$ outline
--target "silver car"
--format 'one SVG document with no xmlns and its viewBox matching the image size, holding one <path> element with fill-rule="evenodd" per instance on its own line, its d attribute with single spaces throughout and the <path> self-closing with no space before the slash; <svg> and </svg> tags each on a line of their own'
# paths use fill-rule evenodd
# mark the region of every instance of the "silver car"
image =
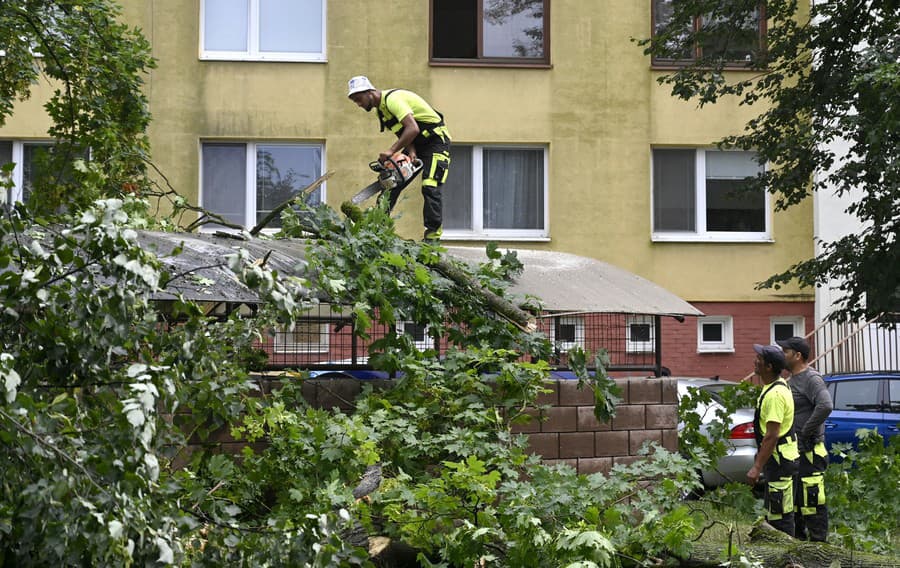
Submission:
<svg viewBox="0 0 900 568">
<path fill-rule="evenodd" d="M 735 410 L 729 417 L 730 438 L 726 441 L 729 447 L 726 455 L 719 460 L 715 467 L 705 469 L 700 472 L 704 487 L 713 488 L 732 481 L 744 482 L 747 471 L 752 468 L 757 450 L 753 422 L 755 409 L 749 408 Z M 684 398 L 692 389 L 702 389 L 710 393 L 712 401 L 709 405 L 699 404 L 694 410 L 701 418 L 701 431 L 706 434 L 709 424 L 717 420 L 717 409 L 723 408 L 721 392 L 727 385 L 734 384 L 730 381 L 705 378 L 677 378 L 678 399 Z M 683 429 L 683 424 L 679 423 L 679 430 Z"/>
</svg>

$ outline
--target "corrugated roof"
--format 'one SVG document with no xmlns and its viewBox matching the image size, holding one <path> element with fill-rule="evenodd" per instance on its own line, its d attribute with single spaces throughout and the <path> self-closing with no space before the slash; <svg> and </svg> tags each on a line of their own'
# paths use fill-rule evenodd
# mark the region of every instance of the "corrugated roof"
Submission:
<svg viewBox="0 0 900 568">
<path fill-rule="evenodd" d="M 608 263 L 585 257 L 559 252 L 513 249 L 525 267 L 523 273 L 512 285 L 511 292 L 523 300 L 530 295 L 541 299 L 546 310 L 557 312 L 593 312 L 691 316 L 702 316 L 702 312 L 677 296 L 650 281 Z M 155 252 L 171 273 L 180 276 L 168 284 L 167 290 L 157 294 L 156 299 L 170 299 L 179 292 L 189 299 L 204 301 L 219 301 L 252 303 L 258 301 L 257 295 L 239 282 L 227 266 L 225 258 L 243 247 L 255 261 L 265 258 L 267 266 L 287 275 L 302 275 L 306 265 L 305 260 L 307 241 L 300 239 L 267 240 L 258 238 L 243 240 L 206 233 L 176 233 L 139 231 L 139 240 L 146 249 Z M 469 263 L 485 262 L 487 258 L 483 248 L 465 247 L 446 247 L 450 256 Z M 172 250 L 182 247 L 181 254 L 171 256 Z"/>
<path fill-rule="evenodd" d="M 270 240 L 257 238 L 244 240 L 204 233 L 138 231 L 138 240 L 145 249 L 154 252 L 172 275 L 177 275 L 166 288 L 155 295 L 154 299 L 172 299 L 179 292 L 187 299 L 198 301 L 253 303 L 258 302 L 258 296 L 239 281 L 228 267 L 226 257 L 245 248 L 252 260 L 266 261 L 266 266 L 282 274 L 298 276 L 302 275 L 306 265 L 305 257 L 306 241 L 299 239 Z M 172 255 L 173 250 L 180 247 L 180 254 Z"/>
<path fill-rule="evenodd" d="M 524 298 L 527 294 L 540 298 L 546 310 L 557 312 L 589 312 L 689 316 L 703 316 L 702 312 L 684 300 L 653 282 L 608 263 L 590 258 L 559 252 L 522 249 L 513 249 L 524 266 L 523 274 L 513 283 L 510 292 Z M 447 247 L 448 254 L 471 263 L 485 262 L 487 257 L 483 248 L 465 247 Z"/>
</svg>

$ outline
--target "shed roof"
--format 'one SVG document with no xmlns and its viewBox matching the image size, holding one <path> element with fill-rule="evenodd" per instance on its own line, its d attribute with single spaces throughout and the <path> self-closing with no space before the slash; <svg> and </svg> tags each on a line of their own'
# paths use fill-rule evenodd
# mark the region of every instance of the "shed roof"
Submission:
<svg viewBox="0 0 900 568">
<path fill-rule="evenodd" d="M 660 286 L 644 278 L 608 263 L 590 258 L 560 252 L 523 249 L 509 249 L 514 251 L 524 266 L 523 272 L 511 287 L 511 292 L 522 297 L 529 295 L 542 299 L 545 310 L 557 312 L 593 312 L 684 316 L 703 316 L 702 312 L 684 300 Z M 484 249 L 469 247 L 447 247 L 448 254 L 472 263 L 485 262 L 487 257 Z"/>
<path fill-rule="evenodd" d="M 513 249 L 524 266 L 523 272 L 512 285 L 510 291 L 524 300 L 527 295 L 540 298 L 546 310 L 557 312 L 594 312 L 689 316 L 702 316 L 702 312 L 677 296 L 650 281 L 608 263 L 585 257 L 560 252 Z M 258 301 L 256 294 L 241 283 L 227 266 L 226 257 L 243 248 L 256 260 L 266 259 L 266 265 L 285 275 L 302 275 L 306 267 L 306 241 L 301 239 L 258 239 L 243 240 L 206 233 L 179 233 L 139 231 L 139 240 L 143 247 L 157 254 L 173 275 L 181 275 L 169 283 L 166 289 L 155 295 L 156 299 L 172 299 L 177 292 L 191 300 L 253 303 Z M 446 247 L 450 256 L 472 264 L 488 261 L 484 249 L 472 247 Z M 173 256 L 172 251 L 180 247 L 181 253 Z"/>
</svg>

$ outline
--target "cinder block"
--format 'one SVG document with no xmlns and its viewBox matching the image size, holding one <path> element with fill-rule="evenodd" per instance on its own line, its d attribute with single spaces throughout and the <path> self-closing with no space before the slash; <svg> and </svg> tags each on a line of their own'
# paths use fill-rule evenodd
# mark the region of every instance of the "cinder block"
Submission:
<svg viewBox="0 0 900 568">
<path fill-rule="evenodd" d="M 318 407 L 318 381 L 306 379 L 301 384 L 301 394 L 308 404 L 314 407 Z"/>
<path fill-rule="evenodd" d="M 602 422 L 598 421 L 594 413 L 594 406 L 579 406 L 577 409 L 578 431 L 607 431 L 611 429 L 611 425 L 610 422 Z"/>
<path fill-rule="evenodd" d="M 629 383 L 629 404 L 659 404 L 662 399 L 662 389 L 661 380 L 654 378 L 632 378 Z"/>
<path fill-rule="evenodd" d="M 559 457 L 564 458 L 570 458 L 593 457 L 595 441 L 594 432 L 565 432 L 559 434 Z"/>
<path fill-rule="evenodd" d="M 616 410 L 616 415 L 612 421 L 612 430 L 642 430 L 645 426 L 645 409 L 644 405 L 627 405 L 625 406 L 619 405 Z"/>
<path fill-rule="evenodd" d="M 560 457 L 559 452 L 559 434 L 555 433 L 533 433 L 528 435 L 528 452 L 539 455 L 545 459 L 555 459 Z"/>
<path fill-rule="evenodd" d="M 513 433 L 524 433 L 541 432 L 540 412 L 536 408 L 526 408 L 524 411 L 525 414 L 531 417 L 530 421 L 512 424 L 511 429 Z"/>
<path fill-rule="evenodd" d="M 558 383 L 559 391 L 559 406 L 571 406 L 592 405 L 594 402 L 593 388 L 587 383 L 579 390 L 577 380 L 570 380 L 568 381 L 561 381 Z"/>
<path fill-rule="evenodd" d="M 642 456 L 613 456 L 613 466 L 620 465 L 627 466 L 646 459 Z"/>
<path fill-rule="evenodd" d="M 646 416 L 645 420 L 647 429 L 667 429 L 676 428 L 678 423 L 677 408 L 673 405 L 646 405 L 645 410 Z"/>
<path fill-rule="evenodd" d="M 673 429 L 671 430 L 663 430 L 662 435 L 662 444 L 665 449 L 672 452 L 676 452 L 679 450 L 678 435 L 678 431 Z"/>
<path fill-rule="evenodd" d="M 613 462 L 613 458 L 609 457 L 597 457 L 593 458 L 582 458 L 578 459 L 578 474 L 587 475 L 598 473 L 608 474 L 612 467 Z"/>
<path fill-rule="evenodd" d="M 614 381 L 619 388 L 621 400 L 619 404 L 630 404 L 629 393 L 629 385 L 630 379 L 626 378 L 615 378 Z"/>
<path fill-rule="evenodd" d="M 615 456 L 623 456 L 628 455 L 629 445 L 628 431 L 611 431 L 607 432 L 595 432 L 595 444 L 594 457 Z"/>
<path fill-rule="evenodd" d="M 547 459 L 542 461 L 542 463 L 547 466 L 564 465 L 568 466 L 574 469 L 577 469 L 578 461 L 577 459 Z"/>
<path fill-rule="evenodd" d="M 535 404 L 539 406 L 545 405 L 558 406 L 559 404 L 559 381 L 548 381 L 544 381 L 543 387 L 549 390 L 549 393 L 538 394 Z"/>
<path fill-rule="evenodd" d="M 628 432 L 629 434 L 629 455 L 637 455 L 641 447 L 646 443 L 651 442 L 655 442 L 662 445 L 662 430 L 633 430 Z"/>
<path fill-rule="evenodd" d="M 662 383 L 662 404 L 678 404 L 677 380 L 670 377 L 664 377 L 659 379 Z"/>
<path fill-rule="evenodd" d="M 351 379 L 325 379 L 318 382 L 318 388 L 317 407 L 325 409 L 338 408 L 345 411 L 354 408 L 355 400 L 362 390 L 359 381 Z"/>
<path fill-rule="evenodd" d="M 558 406 L 551 407 L 542 412 L 545 419 L 541 424 L 541 432 L 573 432 L 577 431 L 577 407 L 571 406 Z"/>
</svg>

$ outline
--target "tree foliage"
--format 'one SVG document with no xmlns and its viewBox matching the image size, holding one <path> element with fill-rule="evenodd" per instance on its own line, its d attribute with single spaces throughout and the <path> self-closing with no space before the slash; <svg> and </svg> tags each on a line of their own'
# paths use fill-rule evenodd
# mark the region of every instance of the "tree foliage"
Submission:
<svg viewBox="0 0 900 568">
<path fill-rule="evenodd" d="M 844 319 L 896 310 L 900 263 L 900 155 L 898 144 L 900 123 L 900 4 L 895 0 L 830 0 L 824 1 L 770 0 L 762 4 L 756 0 L 672 0 L 670 20 L 653 37 L 639 42 L 651 56 L 677 60 L 700 44 L 730 45 L 743 41 L 747 23 L 762 5 L 767 22 L 765 41 L 745 61 L 728 61 L 728 49 L 710 50 L 658 78 L 661 84 L 670 85 L 673 95 L 703 105 L 734 97 L 743 105 L 764 104 L 766 108 L 745 126 L 744 132 L 721 140 L 723 146 L 755 151 L 770 167 L 747 187 L 749 191 L 763 189 L 775 195 L 778 210 L 794 205 L 816 191 L 857 196 L 846 211 L 860 220 L 860 230 L 831 242 L 822 242 L 818 257 L 802 261 L 760 283 L 759 287 L 778 287 L 795 279 L 803 286 L 821 285 L 836 278 L 842 293 L 835 316 Z M 701 17 L 704 25 L 695 27 L 691 24 Z"/>
<path fill-rule="evenodd" d="M 0 48 L 4 52 L 0 62 L 0 125 L 4 124 L 17 101 L 28 98 L 35 83 L 44 79 L 52 85 L 53 94 L 44 106 L 53 123 L 47 133 L 57 142 L 43 170 L 56 174 L 42 177 L 33 193 L 32 208 L 41 213 L 51 212 L 63 207 L 84 206 L 100 196 L 113 197 L 138 191 L 145 167 L 149 148 L 146 130 L 150 116 L 142 88 L 144 74 L 155 66 L 148 43 L 140 32 L 116 21 L 121 11 L 118 5 L 108 0 L 21 0 L 0 3 Z M 73 171 L 70 164 L 82 158 L 89 148 L 91 160 Z M 88 176 L 101 177 L 103 184 L 83 183 Z"/>
</svg>

